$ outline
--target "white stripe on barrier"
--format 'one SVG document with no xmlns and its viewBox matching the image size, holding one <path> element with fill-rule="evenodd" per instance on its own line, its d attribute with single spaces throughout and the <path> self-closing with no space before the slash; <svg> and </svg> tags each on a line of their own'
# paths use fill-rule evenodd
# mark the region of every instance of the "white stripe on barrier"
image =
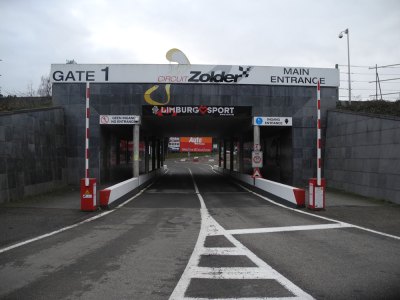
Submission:
<svg viewBox="0 0 400 300">
<path fill-rule="evenodd" d="M 112 186 L 100 191 L 100 206 L 107 206 L 111 204 L 122 197 L 153 178 L 161 173 L 162 169 L 158 169 L 153 172 L 147 174 L 143 174 L 138 177 L 132 178 Z"/>
<path fill-rule="evenodd" d="M 252 186 L 254 186 L 276 196 L 285 200 L 293 204 L 301 206 L 304 205 L 305 199 L 305 190 L 297 188 L 287 185 L 265 179 L 259 178 L 254 179 L 251 175 L 241 173 L 234 171 L 225 170 L 221 167 L 214 165 L 216 166 L 211 166 L 212 170 L 217 170 L 221 173 L 228 174 L 233 177 Z M 296 195 L 295 190 L 304 193 L 301 198 L 298 194 L 298 199 L 296 199 Z"/>
<path fill-rule="evenodd" d="M 297 202 L 295 196 L 294 197 L 293 187 L 261 178 L 256 178 L 255 181 L 255 186 L 267 192 L 277 196 L 285 200 L 297 205 Z"/>
</svg>

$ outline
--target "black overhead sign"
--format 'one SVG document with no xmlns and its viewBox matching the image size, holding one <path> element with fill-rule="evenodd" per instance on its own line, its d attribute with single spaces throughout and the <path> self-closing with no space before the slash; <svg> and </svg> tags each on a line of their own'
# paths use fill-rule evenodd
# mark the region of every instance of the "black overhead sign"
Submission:
<svg viewBox="0 0 400 300">
<path fill-rule="evenodd" d="M 142 116 L 148 116 L 152 115 L 157 117 L 170 116 L 174 117 L 177 116 L 202 116 L 225 117 L 251 116 L 251 107 L 222 106 L 208 106 L 204 105 L 196 106 L 161 106 L 143 105 L 142 108 Z"/>
</svg>

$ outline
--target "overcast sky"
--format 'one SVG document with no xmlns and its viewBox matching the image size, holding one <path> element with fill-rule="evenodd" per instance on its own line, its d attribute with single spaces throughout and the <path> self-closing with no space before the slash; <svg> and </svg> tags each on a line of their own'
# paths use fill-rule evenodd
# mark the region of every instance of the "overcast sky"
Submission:
<svg viewBox="0 0 400 300">
<path fill-rule="evenodd" d="M 67 59 L 73 59 L 79 63 L 168 63 L 164 55 L 170 48 L 179 48 L 186 54 L 192 64 L 218 64 L 307 67 L 331 67 L 347 64 L 347 38 L 338 39 L 339 32 L 349 27 L 350 32 L 350 51 L 351 65 L 364 66 L 400 64 L 400 0 L 394 0 L 331 0 L 327 1 L 319 0 L 171 0 L 59 0 L 0 0 L 1 23 L 0 28 L 0 78 L 1 94 L 25 94 L 30 84 L 37 90 L 42 75 L 49 75 L 50 63 L 65 63 Z M 353 67 L 353 96 L 364 98 L 375 92 L 375 85 L 360 81 L 374 81 L 374 72 L 365 67 Z M 400 66 L 393 68 L 380 69 L 381 79 L 400 77 Z M 383 92 L 400 92 L 400 80 L 382 83 Z M 343 100 L 347 94 L 347 67 L 341 66 L 341 95 Z M 387 97 L 392 99 L 399 98 L 399 94 Z"/>
</svg>

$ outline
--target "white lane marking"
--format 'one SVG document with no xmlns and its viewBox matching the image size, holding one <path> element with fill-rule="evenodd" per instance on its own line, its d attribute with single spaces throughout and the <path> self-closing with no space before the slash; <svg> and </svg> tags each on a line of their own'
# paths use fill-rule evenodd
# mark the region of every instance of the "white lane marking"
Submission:
<svg viewBox="0 0 400 300">
<path fill-rule="evenodd" d="M 201 206 L 200 210 L 201 216 L 201 226 L 198 238 L 194 249 L 186 267 L 182 275 L 169 299 L 171 300 L 186 299 L 190 299 L 185 297 L 185 292 L 189 286 L 191 278 L 233 279 L 261 279 L 272 278 L 277 281 L 293 294 L 303 299 L 313 299 L 313 297 L 305 292 L 282 275 L 258 257 L 246 247 L 237 240 L 220 225 L 209 213 L 207 209 L 203 198 L 199 191 L 198 187 L 190 168 L 188 168 L 190 174 L 192 178 L 193 184 Z M 237 252 L 248 257 L 257 267 L 251 268 L 212 268 L 198 267 L 201 256 L 210 252 L 204 245 L 206 237 L 213 235 L 222 235 L 232 243 Z M 254 299 L 264 299 L 262 298 L 251 298 Z"/>
<path fill-rule="evenodd" d="M 237 299 L 244 300 L 278 300 L 276 299 L 283 300 L 303 300 L 303 298 L 294 296 L 292 297 L 254 297 L 228 298 L 216 298 L 216 300 L 233 300 Z M 200 298 L 188 297 L 183 298 L 186 300 L 211 300 L 208 298 Z"/>
<path fill-rule="evenodd" d="M 336 224 L 325 224 L 311 225 L 289 226 L 277 227 L 259 228 L 241 229 L 227 230 L 227 232 L 233 235 L 250 234 L 264 233 L 285 232 L 296 231 L 319 230 L 331 229 L 348 228 L 353 227 L 352 225 L 344 223 L 340 223 Z"/>
<path fill-rule="evenodd" d="M 194 278 L 215 279 L 275 279 L 276 281 L 277 277 L 269 270 L 265 270 L 259 267 L 246 267 L 248 268 L 240 267 L 230 267 L 220 268 L 198 267 L 191 267 L 190 270 L 193 274 L 195 274 Z"/>
<path fill-rule="evenodd" d="M 235 181 L 232 181 L 236 184 L 245 190 L 271 203 L 275 205 L 292 211 L 310 216 L 321 219 L 337 223 L 347 224 L 350 227 L 356 228 L 365 231 L 391 238 L 398 240 L 400 240 L 400 236 L 393 235 L 378 231 L 374 230 L 364 227 L 353 224 L 347 223 L 337 220 L 321 216 L 315 215 L 311 213 L 288 207 L 282 204 L 276 202 L 270 199 L 251 190 L 240 184 Z M 216 174 L 217 174 L 221 176 L 223 175 L 214 170 L 213 166 L 210 165 L 211 170 Z"/>
<path fill-rule="evenodd" d="M 115 208 L 111 210 L 104 212 L 92 217 L 79 222 L 72 225 L 67 226 L 55 231 L 41 235 L 31 239 L 26 240 L 22 242 L 17 243 L 4 248 L 0 249 L 0 254 L 11 250 L 25 245 L 45 238 L 52 236 L 57 234 L 74 228 L 86 223 L 88 223 L 105 216 L 111 213 L 130 202 L 143 193 L 146 189 L 150 187 L 153 183 L 152 183 L 143 189 L 138 193 L 131 198 L 126 201 L 127 202 L 122 203 Z"/>
<path fill-rule="evenodd" d="M 276 202 L 249 189 L 240 184 L 236 183 L 237 184 L 244 189 L 265 200 L 273 204 L 284 208 L 290 210 L 303 214 L 317 218 L 337 223 L 340 223 L 348 225 L 348 226 L 369 232 L 383 236 L 395 239 L 400 240 L 400 236 L 397 236 L 378 231 L 374 230 L 364 227 L 349 223 L 342 222 L 338 220 L 333 219 L 317 215 L 288 207 Z"/>
<path fill-rule="evenodd" d="M 222 247 L 220 248 L 204 248 L 202 255 L 244 255 L 244 253 L 242 250 L 235 247 L 228 247 L 224 248 Z"/>
<path fill-rule="evenodd" d="M 233 300 L 237 299 L 244 300 L 278 300 L 276 299 L 283 300 L 304 300 L 302 299 L 304 298 L 292 296 L 294 297 L 260 297 L 262 298 L 256 297 L 252 297 L 234 298 L 216 298 L 216 300 Z M 185 300 L 211 300 L 208 298 L 201 298 L 185 297 Z"/>
</svg>

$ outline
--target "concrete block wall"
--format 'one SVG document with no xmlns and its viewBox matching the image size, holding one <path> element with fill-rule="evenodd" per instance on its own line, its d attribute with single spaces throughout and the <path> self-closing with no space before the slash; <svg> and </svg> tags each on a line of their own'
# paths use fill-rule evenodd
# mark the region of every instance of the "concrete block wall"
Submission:
<svg viewBox="0 0 400 300">
<path fill-rule="evenodd" d="M 390 201 L 400 204 L 400 118 L 379 116 L 341 111 L 329 111 L 327 120 L 328 122 L 325 153 L 325 176 L 328 187 L 332 187 L 362 195 Z"/>
<path fill-rule="evenodd" d="M 19 200 L 25 197 L 46 192 L 55 188 L 65 185 L 66 162 L 65 147 L 65 142 L 64 113 L 62 108 L 48 108 L 46 109 L 37 109 L 0 113 L 0 203 L 9 202 Z"/>
</svg>

